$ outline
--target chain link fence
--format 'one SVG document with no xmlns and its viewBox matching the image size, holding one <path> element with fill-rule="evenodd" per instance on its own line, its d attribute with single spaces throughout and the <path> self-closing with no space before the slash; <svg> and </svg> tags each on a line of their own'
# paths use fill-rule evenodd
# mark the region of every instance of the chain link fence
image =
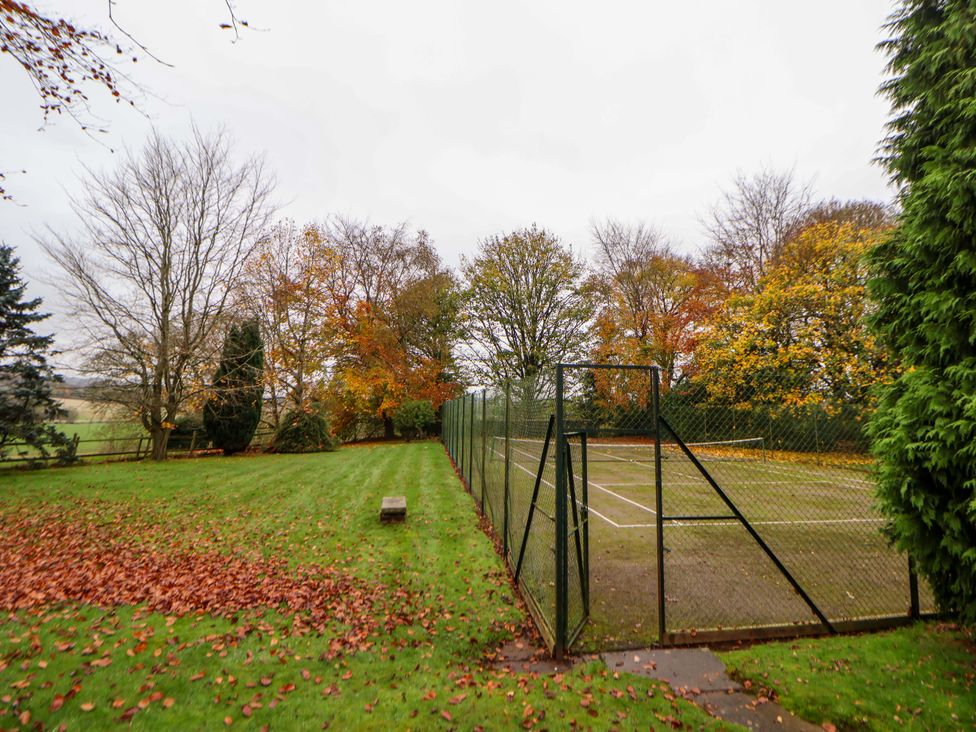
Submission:
<svg viewBox="0 0 976 732">
<path fill-rule="evenodd" d="M 905 557 L 892 550 L 883 532 L 884 522 L 874 503 L 873 463 L 865 427 L 872 406 L 866 398 L 851 395 L 801 375 L 765 370 L 743 377 L 724 378 L 708 374 L 675 386 L 661 398 L 662 438 L 669 448 L 664 452 L 664 515 L 664 563 L 668 638 L 700 637 L 703 630 L 720 637 L 744 628 L 759 636 L 801 631 L 796 625 L 839 629 L 876 626 L 888 620 L 935 611 L 935 602 L 927 587 L 918 588 Z M 690 455 L 676 448 L 678 438 L 688 444 Z M 725 598 L 721 603 L 707 601 L 712 594 Z"/>
<path fill-rule="evenodd" d="M 911 575 L 907 560 L 892 549 L 883 534 L 884 522 L 874 506 L 873 467 L 863 426 L 871 406 L 798 379 L 767 372 L 756 376 L 746 387 L 703 375 L 671 386 L 655 366 L 560 365 L 553 374 L 467 395 L 443 405 L 443 440 L 462 478 L 493 529 L 544 638 L 558 656 L 572 645 L 587 650 L 636 647 L 648 644 L 763 637 L 885 626 L 935 610 L 932 594 Z"/>
<path fill-rule="evenodd" d="M 551 416 L 555 402 L 553 388 L 539 378 L 509 383 L 503 389 L 485 390 L 467 394 L 444 405 L 442 413 L 443 440 L 464 483 L 490 524 L 541 632 L 551 649 L 555 648 L 557 635 L 556 548 L 556 452 Z"/>
</svg>

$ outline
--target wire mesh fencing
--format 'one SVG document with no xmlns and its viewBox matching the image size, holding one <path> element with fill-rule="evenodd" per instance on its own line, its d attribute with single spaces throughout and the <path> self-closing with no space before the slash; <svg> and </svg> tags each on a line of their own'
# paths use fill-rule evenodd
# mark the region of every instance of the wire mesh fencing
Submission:
<svg viewBox="0 0 976 732">
<path fill-rule="evenodd" d="M 911 575 L 907 560 L 888 545 L 874 500 L 871 459 L 863 426 L 871 405 L 767 371 L 752 382 L 750 391 L 730 390 L 728 380 L 702 378 L 671 386 L 656 367 L 591 364 L 559 365 L 553 374 L 467 395 L 443 406 L 443 440 L 463 479 L 495 533 L 544 638 L 557 655 L 572 646 L 592 651 L 711 638 L 744 638 L 877 627 L 935 610 L 932 594 Z"/>
<path fill-rule="evenodd" d="M 892 550 L 883 532 L 884 522 L 874 503 L 873 463 L 865 430 L 871 402 L 796 375 L 766 371 L 741 379 L 700 378 L 675 387 L 662 397 L 660 409 L 666 444 L 664 465 L 665 533 L 664 572 L 667 590 L 668 633 L 675 636 L 749 628 L 759 635 L 779 629 L 791 633 L 804 626 L 836 628 L 869 627 L 887 620 L 935 610 L 934 598 L 924 585 L 917 594 L 906 557 Z M 720 603 L 701 598 L 702 592 L 726 598 Z M 686 442 L 688 452 L 675 448 L 679 440 Z"/>
<path fill-rule="evenodd" d="M 556 547 L 556 451 L 551 416 L 554 403 L 552 380 L 538 378 L 513 382 L 500 389 L 485 390 L 467 394 L 443 405 L 443 440 L 464 483 L 492 527 L 543 637 L 553 650 L 556 645 L 557 626 Z"/>
</svg>

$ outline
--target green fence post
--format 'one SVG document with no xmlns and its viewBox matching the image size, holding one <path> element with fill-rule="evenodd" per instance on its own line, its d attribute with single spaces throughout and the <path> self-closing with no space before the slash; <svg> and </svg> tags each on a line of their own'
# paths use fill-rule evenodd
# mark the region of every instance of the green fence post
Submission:
<svg viewBox="0 0 976 732">
<path fill-rule="evenodd" d="M 459 408 L 460 412 L 459 428 L 458 457 L 456 461 L 459 473 L 463 481 L 465 480 L 464 473 L 465 466 L 464 461 L 466 456 L 465 451 L 465 444 L 467 420 L 466 416 L 467 402 L 467 397 L 465 395 L 460 398 L 460 404 Z"/>
<path fill-rule="evenodd" d="M 655 465 L 655 507 L 657 571 L 657 591 L 659 643 L 663 644 L 666 632 L 666 617 L 664 559 L 663 484 L 661 444 L 660 401 L 660 371 L 655 366 L 651 370 L 652 386 L 652 427 L 654 431 Z"/>
<path fill-rule="evenodd" d="M 468 467 L 468 488 L 473 496 L 474 487 L 472 484 L 473 479 L 474 449 L 475 402 L 477 394 L 472 392 L 471 397 L 471 404 L 469 416 Z"/>
<path fill-rule="evenodd" d="M 908 561 L 909 567 L 910 610 L 910 617 L 914 620 L 920 619 L 920 604 L 918 578 L 914 562 L 910 556 Z"/>
<path fill-rule="evenodd" d="M 504 438 L 505 436 L 504 473 L 503 514 L 503 553 L 507 561 L 509 552 L 509 528 L 510 478 L 510 419 L 511 397 L 511 383 L 506 380 L 505 389 Z"/>
<path fill-rule="evenodd" d="M 557 364 L 556 370 L 555 441 L 556 470 L 555 521 L 556 544 L 555 551 L 555 587 L 556 593 L 554 655 L 557 660 L 562 660 L 567 650 L 568 622 L 568 533 L 565 464 L 564 435 L 565 430 L 563 393 L 564 383 L 564 369 L 562 364 Z"/>
<path fill-rule="evenodd" d="M 486 502 L 486 480 L 485 473 L 486 451 L 486 441 L 487 411 L 486 402 L 487 390 L 483 390 L 481 401 L 481 447 L 480 481 L 481 499 L 481 511 L 483 515 L 485 514 Z"/>
</svg>

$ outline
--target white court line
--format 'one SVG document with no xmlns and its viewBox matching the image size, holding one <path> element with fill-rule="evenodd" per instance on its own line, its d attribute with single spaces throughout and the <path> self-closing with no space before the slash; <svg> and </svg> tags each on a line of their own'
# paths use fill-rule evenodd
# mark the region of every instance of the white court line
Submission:
<svg viewBox="0 0 976 732">
<path fill-rule="evenodd" d="M 786 482 L 812 482 L 803 479 L 803 464 L 798 463 L 796 468 L 789 464 L 778 464 L 774 461 L 765 461 L 761 463 L 747 462 L 743 463 L 749 466 L 754 465 L 766 471 L 784 473 L 793 476 L 796 480 Z M 814 472 L 823 473 L 823 470 L 842 470 L 848 472 L 854 472 L 852 468 L 841 465 L 826 465 L 822 466 L 806 466 Z M 860 478 L 846 478 L 842 481 L 838 480 L 822 479 L 826 482 L 834 483 L 843 482 L 849 484 L 861 484 L 872 487 L 870 481 Z M 691 474 L 698 474 L 696 470 L 691 470 Z"/>
<path fill-rule="evenodd" d="M 802 487 L 808 485 L 828 485 L 839 486 L 838 481 L 828 480 L 798 480 L 788 481 L 732 481 L 726 483 L 735 488 L 753 488 L 767 486 L 775 486 L 782 485 Z M 680 488 L 699 487 L 708 484 L 702 476 L 701 481 L 688 482 L 666 481 L 667 485 Z M 635 486 L 650 485 L 650 483 L 634 483 L 630 484 L 622 483 L 607 483 L 604 485 L 631 485 Z M 858 489 L 862 488 L 861 484 L 856 486 Z M 846 484 L 850 487 L 852 483 Z"/>
<path fill-rule="evenodd" d="M 628 525 L 622 525 L 617 523 L 591 507 L 586 506 L 588 514 L 592 514 L 605 521 L 616 528 L 631 528 L 634 526 Z M 534 479 L 538 476 L 533 472 L 521 464 L 513 460 L 513 464 Z M 542 482 L 555 490 L 555 486 L 550 482 L 542 478 Z M 534 457 L 531 455 L 513 448 L 513 451 L 519 452 L 528 457 Z M 582 501 L 576 500 L 577 505 L 583 507 Z M 498 450 L 492 450 L 497 453 Z"/>
<path fill-rule="evenodd" d="M 588 482 L 590 486 L 597 488 L 611 495 L 636 507 L 639 509 L 650 513 L 656 516 L 656 511 L 606 488 L 599 484 L 597 484 L 590 480 Z"/>
<path fill-rule="evenodd" d="M 591 454 L 597 454 L 627 463 L 636 463 L 653 462 L 653 457 L 646 460 L 638 460 L 627 458 L 625 458 L 595 449 L 594 450 L 592 445 L 588 445 L 587 451 Z M 653 447 L 649 445 L 648 447 Z"/>
<path fill-rule="evenodd" d="M 616 482 L 604 482 L 599 485 L 605 486 L 624 487 L 644 487 L 653 488 L 653 483 L 645 481 L 645 482 L 632 483 Z"/>
<path fill-rule="evenodd" d="M 591 480 L 588 480 L 588 485 L 594 487 L 607 493 L 646 512 L 656 515 L 656 511 L 628 498 L 606 488 L 601 485 L 596 483 Z M 524 452 L 525 451 L 514 450 L 522 454 L 531 457 L 531 456 Z M 622 527 L 621 525 L 606 519 L 615 526 Z M 588 509 L 592 511 L 594 509 Z"/>
<path fill-rule="evenodd" d="M 749 523 L 754 526 L 797 525 L 849 524 L 872 523 L 881 523 L 885 519 L 877 518 L 854 518 L 852 519 L 815 519 L 750 521 Z M 737 526 L 742 525 L 737 521 L 671 521 L 672 526 L 689 527 L 712 526 Z"/>
<path fill-rule="evenodd" d="M 798 525 L 818 525 L 879 523 L 885 520 L 880 518 L 855 518 L 853 519 L 814 519 L 749 521 L 752 526 Z M 679 527 L 726 526 L 741 526 L 738 521 L 719 522 L 715 521 L 670 521 L 670 525 Z M 615 528 L 622 529 L 656 528 L 656 524 L 619 524 L 588 505 L 588 512 L 602 519 Z M 589 485 L 593 486 L 656 516 L 655 511 L 605 488 L 601 485 L 589 481 Z M 524 472 L 534 478 L 536 474 L 516 461 L 512 462 Z M 555 490 L 555 485 L 543 478 L 542 482 Z M 513 448 L 513 450 L 527 457 L 535 457 L 527 453 Z M 578 505 L 583 506 L 581 501 L 577 500 Z M 606 484 L 610 485 L 629 485 L 627 484 Z"/>
</svg>

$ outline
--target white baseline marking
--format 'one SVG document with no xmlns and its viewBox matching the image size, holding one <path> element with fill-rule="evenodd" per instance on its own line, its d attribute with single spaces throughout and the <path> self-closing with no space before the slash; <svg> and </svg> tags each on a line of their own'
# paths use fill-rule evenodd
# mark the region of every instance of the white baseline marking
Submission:
<svg viewBox="0 0 976 732">
<path fill-rule="evenodd" d="M 796 525 L 848 524 L 873 523 L 881 523 L 885 519 L 877 518 L 854 518 L 850 519 L 810 519 L 788 520 L 756 520 L 748 522 L 753 526 Z M 740 525 L 738 521 L 671 521 L 672 526 L 735 526 Z"/>
<path fill-rule="evenodd" d="M 588 513 L 592 514 L 605 521 L 615 528 L 632 528 L 632 525 L 622 525 L 617 523 L 591 507 L 586 507 Z M 538 476 L 517 461 L 512 461 L 515 466 L 530 476 L 534 479 Z M 551 487 L 555 490 L 555 486 L 550 482 L 543 478 L 542 482 Z M 533 457 L 532 455 L 518 450 L 513 450 L 529 457 Z M 577 500 L 577 505 L 584 507 L 581 501 Z"/>
<path fill-rule="evenodd" d="M 753 526 L 798 525 L 820 525 L 843 524 L 878 523 L 883 522 L 882 518 L 854 518 L 850 519 L 812 519 L 749 521 Z M 735 526 L 742 525 L 737 521 L 670 521 L 671 525 L 677 527 L 728 526 Z M 591 507 L 587 507 L 588 513 L 592 514 L 605 521 L 615 528 L 625 529 L 656 528 L 656 524 L 619 524 Z M 656 515 L 656 511 L 607 489 L 589 480 L 589 484 L 619 499 L 627 502 L 647 512 Z M 512 461 L 514 465 L 535 479 L 536 474 L 516 461 Z M 555 485 L 543 478 L 542 482 L 555 490 Z M 514 451 L 531 458 L 536 457 L 516 449 Z M 613 484 L 607 483 L 606 485 L 622 486 L 644 484 Z M 576 501 L 578 505 L 583 506 L 582 501 Z"/>
</svg>

